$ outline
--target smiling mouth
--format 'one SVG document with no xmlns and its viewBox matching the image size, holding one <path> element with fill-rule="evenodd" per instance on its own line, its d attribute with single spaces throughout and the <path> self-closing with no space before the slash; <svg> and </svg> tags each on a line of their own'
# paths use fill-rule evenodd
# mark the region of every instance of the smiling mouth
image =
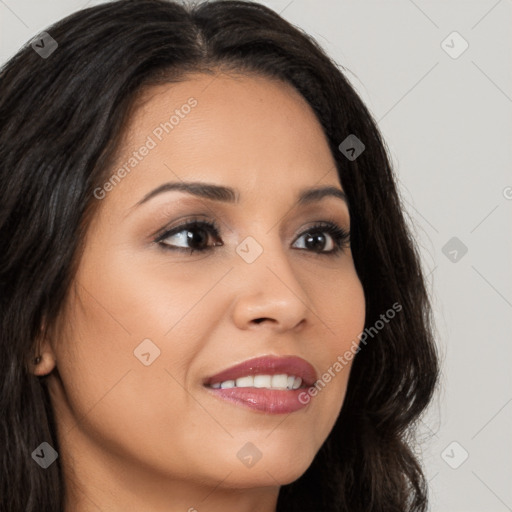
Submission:
<svg viewBox="0 0 512 512">
<path fill-rule="evenodd" d="M 226 403 L 260 413 L 271 414 L 289 414 L 305 408 L 311 400 L 309 396 L 305 399 L 304 395 L 308 393 L 304 388 L 290 389 L 283 389 L 247 387 L 217 387 L 205 386 L 205 390 L 216 398 Z"/>
<path fill-rule="evenodd" d="M 298 389 L 303 385 L 310 386 L 317 380 L 317 372 L 309 362 L 298 356 L 285 356 L 267 355 L 250 359 L 222 371 L 205 379 L 203 384 L 208 387 L 225 389 L 235 387 L 241 388 L 246 387 L 289 390 Z"/>
<path fill-rule="evenodd" d="M 219 382 L 214 382 L 207 386 L 213 389 L 249 388 L 256 389 L 290 390 L 304 388 L 302 378 L 294 375 L 284 374 L 276 374 L 272 375 L 266 374 L 249 375 L 240 377 L 236 379 L 230 379 Z"/>
<path fill-rule="evenodd" d="M 279 356 L 271 355 L 259 357 L 243 362 L 206 379 L 203 384 L 206 390 L 218 399 L 225 401 L 234 405 L 249 408 L 256 411 L 273 414 L 287 414 L 297 411 L 306 407 L 310 400 L 300 400 L 306 389 L 317 381 L 316 371 L 310 363 L 297 356 Z"/>
</svg>

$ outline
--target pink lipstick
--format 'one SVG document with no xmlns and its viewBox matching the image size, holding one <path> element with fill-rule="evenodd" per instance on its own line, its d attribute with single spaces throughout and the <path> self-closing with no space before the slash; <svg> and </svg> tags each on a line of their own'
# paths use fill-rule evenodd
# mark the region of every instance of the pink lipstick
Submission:
<svg viewBox="0 0 512 512">
<path fill-rule="evenodd" d="M 248 360 L 218 373 L 204 380 L 203 384 L 211 394 L 221 399 L 256 410 L 267 413 L 278 414 L 290 413 L 305 408 L 309 401 L 300 401 L 300 396 L 304 394 L 304 389 L 314 384 L 317 379 L 316 371 L 310 363 L 297 356 L 273 356 L 260 357 Z"/>
</svg>

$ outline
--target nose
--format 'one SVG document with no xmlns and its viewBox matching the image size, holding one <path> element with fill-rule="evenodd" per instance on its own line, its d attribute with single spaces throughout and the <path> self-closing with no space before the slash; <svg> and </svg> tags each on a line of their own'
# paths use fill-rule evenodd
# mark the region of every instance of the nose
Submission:
<svg viewBox="0 0 512 512">
<path fill-rule="evenodd" d="M 280 239 L 270 242 L 267 236 L 267 242 L 260 256 L 253 263 L 248 263 L 242 258 L 237 259 L 235 277 L 237 281 L 233 291 L 236 298 L 232 312 L 233 320 L 237 327 L 243 330 L 251 329 L 260 324 L 268 324 L 275 332 L 282 332 L 293 329 L 297 329 L 305 324 L 311 309 L 307 296 L 290 262 L 286 249 L 282 247 Z"/>
</svg>

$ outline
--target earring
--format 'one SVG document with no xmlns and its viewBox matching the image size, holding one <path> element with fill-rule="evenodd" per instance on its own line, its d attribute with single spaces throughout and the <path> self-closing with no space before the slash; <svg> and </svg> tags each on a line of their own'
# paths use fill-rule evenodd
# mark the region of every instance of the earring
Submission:
<svg viewBox="0 0 512 512">
<path fill-rule="evenodd" d="M 41 356 L 37 356 L 37 357 L 33 359 L 33 363 L 34 365 L 38 365 L 39 364 L 41 360 Z"/>
</svg>

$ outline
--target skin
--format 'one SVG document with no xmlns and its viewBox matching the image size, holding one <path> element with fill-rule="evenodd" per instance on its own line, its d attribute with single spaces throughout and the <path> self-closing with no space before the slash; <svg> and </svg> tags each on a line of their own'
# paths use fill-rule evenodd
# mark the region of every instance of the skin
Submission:
<svg viewBox="0 0 512 512">
<path fill-rule="evenodd" d="M 319 252 L 330 248 L 330 234 L 326 233 L 325 249 L 306 249 L 304 232 L 316 222 L 332 220 L 348 231 L 351 222 L 346 202 L 330 196 L 306 206 L 296 206 L 296 196 L 302 188 L 330 185 L 342 190 L 325 135 L 309 104 L 290 85 L 256 76 L 218 75 L 195 74 L 178 84 L 168 84 L 145 90 L 130 120 L 116 166 L 120 166 L 146 141 L 149 134 L 192 96 L 199 103 L 164 137 L 153 150 L 103 198 L 90 226 L 74 283 L 54 334 L 44 339 L 35 375 L 48 374 L 50 392 L 56 418 L 66 486 L 66 511 L 202 511 L 274 512 L 280 486 L 292 482 L 305 472 L 335 423 L 345 395 L 351 364 L 342 369 L 305 408 L 291 414 L 269 414 L 231 404 L 210 395 L 202 386 L 203 379 L 243 361 L 263 355 L 298 355 L 311 363 L 320 377 L 351 345 L 364 328 L 365 300 L 349 246 L 333 257 Z M 166 250 L 152 241 L 157 231 L 180 224 L 194 215 L 218 222 L 222 244 L 203 254 Z M 238 188 L 239 203 L 223 203 L 176 191 L 168 191 L 134 207 L 146 194 L 163 184 L 181 180 L 213 183 Z M 249 264 L 234 250 L 249 235 L 263 247 L 263 254 Z M 160 355 L 147 367 L 134 356 L 134 350 L 147 337 L 160 349 Z M 243 465 L 236 454 L 249 441 L 263 454 L 253 468 Z M 186 239 L 175 236 L 166 243 L 187 247 Z M 215 235 L 209 235 L 208 245 L 214 244 Z"/>
</svg>

